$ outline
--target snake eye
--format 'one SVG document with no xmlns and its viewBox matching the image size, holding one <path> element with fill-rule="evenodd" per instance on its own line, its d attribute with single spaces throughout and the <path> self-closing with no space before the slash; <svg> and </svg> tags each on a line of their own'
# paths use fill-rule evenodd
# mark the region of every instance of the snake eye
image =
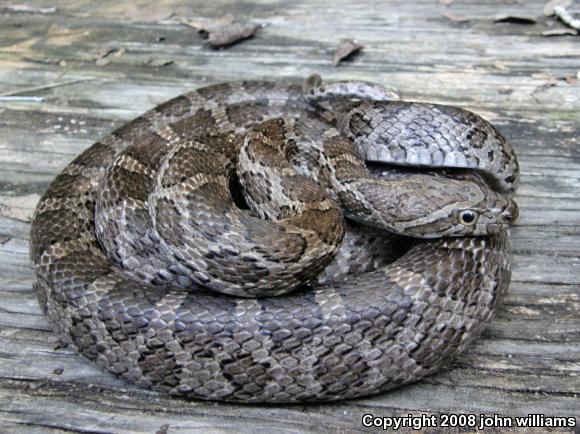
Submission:
<svg viewBox="0 0 580 434">
<path fill-rule="evenodd" d="M 459 217 L 460 223 L 467 226 L 475 224 L 477 220 L 478 215 L 476 212 L 469 210 L 463 210 L 459 215 Z"/>
</svg>

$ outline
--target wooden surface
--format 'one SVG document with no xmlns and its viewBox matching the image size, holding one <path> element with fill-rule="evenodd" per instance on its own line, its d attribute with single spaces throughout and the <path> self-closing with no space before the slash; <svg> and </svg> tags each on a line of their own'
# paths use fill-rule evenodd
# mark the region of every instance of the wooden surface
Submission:
<svg viewBox="0 0 580 434">
<path fill-rule="evenodd" d="M 169 432 L 248 432 L 361 431 L 361 416 L 367 412 L 382 416 L 452 413 L 496 413 L 507 416 L 535 414 L 580 417 L 580 139 L 580 88 L 575 79 L 580 68 L 580 48 L 578 36 L 542 37 L 542 31 L 562 27 L 541 15 L 544 1 L 459 1 L 447 7 L 434 0 L 381 2 L 336 0 L 319 2 L 268 0 L 182 2 L 152 1 L 142 2 L 45 0 L 25 3 L 28 7 L 45 9 L 16 12 L 0 4 L 0 267 L 0 432 L 155 432 L 167 424 Z M 53 177 L 75 156 L 105 133 L 149 108 L 190 88 L 232 79 L 301 78 L 314 71 L 329 79 L 366 79 L 398 87 L 407 99 L 456 104 L 475 111 L 494 122 L 516 146 L 524 175 L 517 199 L 522 212 L 514 232 L 514 270 L 510 293 L 483 338 L 442 372 L 410 387 L 368 399 L 326 405 L 250 406 L 178 400 L 132 387 L 104 373 L 69 349 L 60 349 L 36 303 L 28 261 L 29 218 L 34 205 Z M 255 38 L 218 52 L 205 47 L 194 30 L 179 23 L 181 18 L 218 17 L 227 13 L 265 25 Z M 331 65 L 333 51 L 340 38 L 353 38 L 366 46 L 361 53 L 334 69 Z M 539 22 L 529 25 L 492 22 L 497 14 L 535 17 Z M 106 47 L 126 50 L 109 56 L 96 64 L 96 52 Z M 447 12 L 471 19 L 467 22 L 457 22 L 441 16 Z"/>
</svg>

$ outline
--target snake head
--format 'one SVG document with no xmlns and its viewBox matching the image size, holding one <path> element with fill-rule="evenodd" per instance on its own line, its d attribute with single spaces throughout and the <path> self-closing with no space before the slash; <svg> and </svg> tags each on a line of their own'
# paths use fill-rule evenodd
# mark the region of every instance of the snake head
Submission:
<svg viewBox="0 0 580 434">
<path fill-rule="evenodd" d="M 416 183 L 412 197 L 405 197 L 404 204 L 399 203 L 397 211 L 402 218 L 394 225 L 394 230 L 401 234 L 419 238 L 432 238 L 474 235 L 478 236 L 494 234 L 506 229 L 515 221 L 518 215 L 518 206 L 511 198 L 493 190 L 479 177 L 474 177 L 458 179 L 451 179 L 433 176 L 418 175 L 411 180 Z"/>
</svg>

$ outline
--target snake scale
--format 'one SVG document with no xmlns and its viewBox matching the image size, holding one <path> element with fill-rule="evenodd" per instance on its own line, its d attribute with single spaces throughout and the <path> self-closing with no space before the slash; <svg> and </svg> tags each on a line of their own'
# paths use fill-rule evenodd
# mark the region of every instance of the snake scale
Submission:
<svg viewBox="0 0 580 434">
<path fill-rule="evenodd" d="M 315 79 L 306 86 L 262 81 L 225 83 L 194 90 L 158 106 L 95 143 L 74 160 L 54 180 L 38 204 L 31 228 L 31 258 L 40 306 L 59 337 L 106 370 L 140 386 L 191 398 L 248 402 L 286 402 L 335 400 L 375 394 L 429 375 L 480 335 L 506 289 L 510 278 L 510 240 L 507 228 L 517 215 L 517 207 L 510 197 L 518 182 L 518 161 L 509 144 L 493 126 L 473 113 L 453 107 L 397 101 L 387 89 L 364 82 L 321 83 Z M 381 254 L 394 249 L 386 232 L 403 242 L 398 260 L 380 259 Z"/>
</svg>

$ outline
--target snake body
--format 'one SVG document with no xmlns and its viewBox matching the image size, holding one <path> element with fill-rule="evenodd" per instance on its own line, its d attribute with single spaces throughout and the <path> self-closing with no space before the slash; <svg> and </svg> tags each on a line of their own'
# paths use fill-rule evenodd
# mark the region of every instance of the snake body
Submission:
<svg viewBox="0 0 580 434">
<path fill-rule="evenodd" d="M 370 85 L 353 95 L 338 85 L 305 93 L 299 86 L 266 82 L 239 82 L 212 86 L 189 92 L 153 109 L 89 147 L 57 176 L 38 204 L 31 230 L 31 258 L 41 307 L 58 336 L 105 369 L 140 386 L 192 398 L 249 402 L 283 402 L 336 400 L 378 393 L 429 375 L 479 336 L 507 288 L 510 276 L 509 235 L 504 229 L 518 213 L 513 201 L 485 185 L 490 178 L 498 191 L 513 192 L 518 178 L 517 160 L 507 141 L 483 119 L 459 109 L 415 103 L 366 101 L 378 95 Z M 359 155 L 392 164 L 475 169 L 477 173 L 454 173 L 447 177 L 424 173 L 372 176 Z M 375 258 L 384 244 L 379 228 L 418 238 L 439 238 L 409 242 L 405 253 L 393 263 Z M 316 101 L 341 95 L 362 97 L 363 101 L 341 106 L 334 126 L 327 124 Z M 478 224 L 457 224 L 457 201 L 472 209 L 477 203 Z M 339 283 L 335 277 L 342 272 L 350 277 Z M 339 254 L 323 276 L 318 275 Z M 246 199 L 235 196 L 241 188 Z M 367 272 L 352 275 L 355 268 Z"/>
</svg>

